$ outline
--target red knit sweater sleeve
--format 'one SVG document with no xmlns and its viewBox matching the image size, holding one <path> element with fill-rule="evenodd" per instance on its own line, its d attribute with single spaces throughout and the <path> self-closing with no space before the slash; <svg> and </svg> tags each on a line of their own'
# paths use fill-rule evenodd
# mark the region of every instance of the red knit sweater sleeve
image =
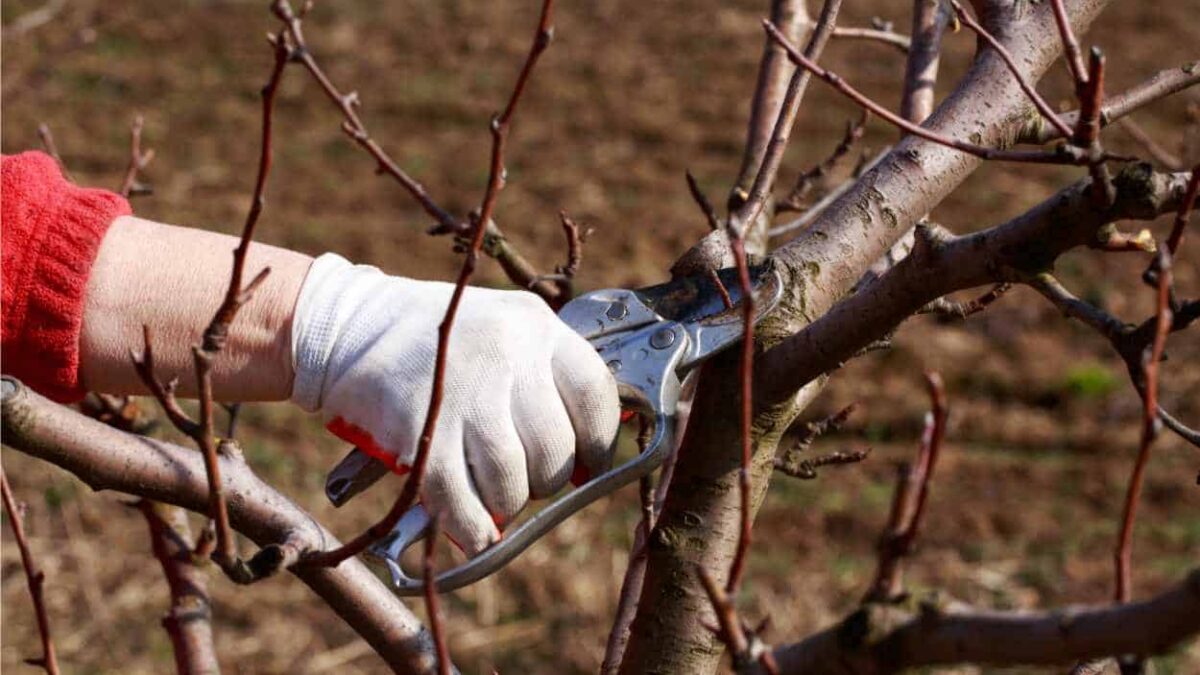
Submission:
<svg viewBox="0 0 1200 675">
<path fill-rule="evenodd" d="M 16 377 L 45 395 L 59 401 L 77 400 L 83 393 L 79 380 L 79 346 L 87 281 L 105 232 L 116 217 L 132 213 L 126 199 L 105 190 L 80 188 L 65 180 L 54 159 L 39 151 L 0 157 L 2 184 L 0 191 L 0 229 L 2 233 L 2 299 L 2 337 L 0 370 Z"/>
</svg>

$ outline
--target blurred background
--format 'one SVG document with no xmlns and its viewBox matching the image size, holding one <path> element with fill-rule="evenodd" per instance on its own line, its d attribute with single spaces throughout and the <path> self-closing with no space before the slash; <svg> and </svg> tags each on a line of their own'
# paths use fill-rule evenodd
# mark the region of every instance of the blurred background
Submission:
<svg viewBox="0 0 1200 675">
<path fill-rule="evenodd" d="M 1140 405 L 1121 364 L 1101 338 L 1060 316 L 1034 293 L 1018 288 L 983 314 L 953 325 L 917 316 L 898 331 L 894 349 L 860 359 L 841 371 L 804 419 L 816 419 L 856 400 L 862 404 L 841 433 L 820 441 L 814 451 L 870 446 L 875 452 L 861 465 L 824 471 L 815 482 L 777 476 L 761 513 L 742 603 L 749 618 L 773 616 L 772 641 L 789 641 L 832 623 L 856 605 L 873 573 L 873 549 L 891 498 L 895 461 L 914 456 L 926 404 L 921 371 L 941 370 L 951 400 L 951 425 L 919 550 L 906 568 L 911 591 L 941 589 L 964 601 L 1003 609 L 1106 602 L 1112 593 L 1111 552 L 1139 433 Z M 707 227 L 684 186 L 686 168 L 720 205 L 737 170 L 761 44 L 762 1 L 618 1 L 559 5 L 554 39 L 517 114 L 497 218 L 514 243 L 545 271 L 563 260 L 559 209 L 597 230 L 585 247 L 579 288 L 654 283 Z M 116 189 L 127 163 L 130 120 L 145 115 L 144 145 L 158 153 L 146 175 L 155 193 L 133 202 L 139 216 L 227 232 L 239 230 L 249 200 L 259 143 L 259 97 L 272 58 L 263 34 L 278 28 L 264 1 L 3 0 L 2 145 L 5 154 L 40 147 L 36 128 L 46 122 L 77 182 Z M 455 214 L 477 206 L 486 180 L 490 114 L 504 104 L 536 23 L 538 2 L 354 2 L 318 2 L 305 23 L 310 45 L 335 82 L 361 95 L 364 120 L 376 139 Z M 5 449 L 3 460 L 18 498 L 29 503 L 26 529 L 47 578 L 47 595 L 60 658 L 69 673 L 154 673 L 172 670 L 169 640 L 159 624 L 168 596 L 141 517 L 112 494 L 96 494 L 61 470 Z M 500 574 L 445 599 L 450 647 L 463 672 L 592 673 L 600 661 L 637 516 L 635 489 L 628 489 L 565 523 Z M 301 69 L 286 74 L 276 114 L 276 159 L 259 239 L 314 254 L 331 250 L 398 274 L 449 280 L 460 264 L 447 239 L 426 237 L 427 218 L 339 130 L 340 119 Z M 312 593 L 287 575 L 242 590 L 214 573 L 215 634 L 226 673 L 381 673 L 383 665 Z M 346 449 L 313 419 L 281 404 L 246 408 L 240 438 L 254 469 L 344 537 L 356 533 L 385 509 L 398 482 L 387 483 L 338 512 L 327 505 L 321 490 L 325 473 Z M 1143 598 L 1177 581 L 1200 560 L 1200 455 L 1168 433 L 1155 445 L 1134 542 L 1135 595 Z M 1150 3 L 1116 2 L 1084 41 L 1107 50 L 1109 91 L 1120 91 L 1156 71 L 1197 58 L 1196 1 Z M 956 233 L 990 226 L 1017 214 L 1083 173 L 1072 168 L 996 164 L 979 171 L 932 215 Z M 1131 322 L 1151 313 L 1151 292 L 1138 282 L 1145 255 L 1078 252 L 1061 259 L 1057 270 L 1069 288 Z M 784 185 L 830 152 L 857 111 L 821 83 L 812 83 L 780 178 Z M 873 43 L 834 40 L 822 60 L 879 100 L 896 107 L 904 65 L 899 51 Z M 21 672 L 21 659 L 38 654 L 37 634 L 15 545 L 3 530 L 3 631 L 0 667 Z M 1200 343 L 1194 330 L 1171 339 L 1162 402 L 1188 423 L 1200 423 Z M 1161 144 L 1178 153 L 1200 95 L 1194 90 L 1139 112 L 1134 119 Z M 878 15 L 908 33 L 910 3 L 852 0 L 843 5 L 841 25 L 862 26 Z M 949 91 L 968 63 L 975 41 L 965 32 L 946 35 L 939 96 Z M 1191 235 L 1175 268 L 1184 296 L 1200 294 L 1200 237 Z M 1193 643 L 1155 661 L 1159 673 L 1200 673 L 1200 645 Z M 1060 62 L 1040 87 L 1052 104 L 1073 108 L 1065 69 Z M 896 131 L 873 120 L 859 152 L 894 143 Z M 1123 131 L 1112 129 L 1105 142 L 1115 152 L 1145 154 Z M 477 283 L 505 286 L 500 269 L 483 263 Z M 29 29 L 21 17 L 49 9 L 49 20 Z"/>
</svg>

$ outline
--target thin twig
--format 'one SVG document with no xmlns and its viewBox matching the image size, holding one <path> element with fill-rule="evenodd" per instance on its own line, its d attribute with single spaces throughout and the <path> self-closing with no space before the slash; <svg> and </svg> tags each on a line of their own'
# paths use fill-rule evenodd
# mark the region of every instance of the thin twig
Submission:
<svg viewBox="0 0 1200 675">
<path fill-rule="evenodd" d="M 860 27 L 839 27 L 834 28 L 832 37 L 844 39 L 855 39 L 873 41 L 892 47 L 903 53 L 908 53 L 911 45 L 911 39 L 907 36 L 888 29 L 883 29 Z"/>
<path fill-rule="evenodd" d="M 823 68 L 799 52 L 773 24 L 764 20 L 764 26 L 770 35 L 782 44 L 792 61 L 839 91 L 858 104 L 892 124 L 909 133 L 950 148 L 958 150 L 986 160 L 996 160 L 1031 163 L 1077 165 L 1086 165 L 1090 161 L 1085 155 L 1068 146 L 1062 146 L 1052 151 L 1029 151 L 994 149 L 954 139 L 907 121 L 852 87 L 837 74 Z M 1111 159 L 1107 154 L 1100 159 Z"/>
<path fill-rule="evenodd" d="M 818 456 L 812 459 L 804 459 L 791 463 L 782 458 L 776 458 L 774 468 L 787 475 L 803 480 L 812 480 L 818 477 L 817 469 L 826 466 L 839 466 L 859 463 L 864 460 L 870 455 L 871 449 L 865 448 L 860 450 L 836 451 Z"/>
<path fill-rule="evenodd" d="M 811 206 L 807 207 L 803 214 L 794 220 L 771 228 L 768 232 L 769 237 L 776 237 L 805 228 L 817 219 L 823 211 L 851 189 L 856 183 L 859 177 L 872 169 L 886 157 L 891 148 L 889 147 L 882 150 L 859 168 L 853 177 L 843 182 Z"/>
<path fill-rule="evenodd" d="M 898 473 L 898 483 L 890 511 L 888 524 L 880 540 L 876 576 L 863 602 L 888 602 L 902 596 L 901 562 L 912 550 L 919 531 L 929 492 L 929 487 L 945 433 L 947 410 L 943 381 L 938 373 L 930 372 L 925 375 L 931 402 L 931 411 L 927 417 L 916 465 L 901 464 Z"/>
<path fill-rule="evenodd" d="M 435 553 L 436 543 L 441 531 L 439 514 L 431 514 L 430 525 L 425 537 L 423 564 L 424 595 L 430 628 L 434 640 L 439 675 L 449 675 L 452 671 L 452 664 L 447 647 L 444 623 L 440 608 L 439 595 L 436 589 Z"/>
<path fill-rule="evenodd" d="M 377 173 L 385 173 L 397 181 L 435 222 L 437 231 L 446 233 L 465 232 L 472 230 L 470 225 L 455 218 L 435 202 L 422 184 L 407 174 L 369 134 L 358 113 L 361 102 L 357 90 L 343 94 L 333 83 L 316 61 L 303 33 L 302 27 L 303 9 L 300 14 L 295 13 L 287 0 L 273 0 L 271 10 L 276 17 L 285 24 L 286 31 L 294 48 L 293 58 L 300 62 L 318 84 L 327 97 L 340 111 L 343 117 L 342 130 L 356 143 L 368 152 L 377 162 Z"/>
<path fill-rule="evenodd" d="M 949 0 L 960 21 L 986 42 L 1000 56 L 1016 79 L 1020 87 L 1045 120 L 1049 121 L 1059 133 L 1068 138 L 1072 133 L 1071 128 L 1056 114 L 1051 106 L 1039 95 L 1034 87 L 1022 74 L 1015 62 L 1011 53 L 987 30 L 974 19 L 957 0 Z"/>
<path fill-rule="evenodd" d="M 1117 120 L 1117 124 L 1136 142 L 1149 154 L 1152 159 L 1169 170 L 1176 171 L 1183 169 L 1182 162 L 1179 157 L 1175 155 L 1158 143 L 1139 125 L 1130 118 L 1126 117 Z"/>
<path fill-rule="evenodd" d="M 485 224 L 490 222 L 498 194 L 504 183 L 503 153 L 510 122 L 538 58 L 548 45 L 552 37 L 551 20 L 554 0 L 544 0 L 537 29 L 531 47 L 504 111 L 491 120 L 492 147 L 489 178 L 478 216 L 474 223 L 474 232 L 445 315 L 438 329 L 438 346 L 428 411 L 420 436 L 410 476 L 388 513 L 364 532 L 343 546 L 306 557 L 306 563 L 334 567 L 344 560 L 357 554 L 389 532 L 416 500 L 421 490 L 443 397 L 444 381 L 450 334 L 463 293 L 475 269 L 486 230 Z M 298 29 L 298 19 L 293 24 Z"/>
<path fill-rule="evenodd" d="M 792 74 L 763 158 L 745 201 L 736 208 L 729 221 L 730 235 L 744 236 L 763 210 L 772 189 L 790 137 L 801 101 L 811 78 L 804 70 L 797 68 Z M 825 0 L 821 14 L 805 48 L 806 56 L 811 59 L 819 58 L 827 43 L 834 27 L 842 0 Z M 781 32 L 776 29 L 777 34 L 786 41 Z M 786 51 L 789 45 L 783 45 Z"/>
<path fill-rule="evenodd" d="M 737 268 L 741 292 L 743 330 L 739 370 L 740 402 L 740 446 L 741 451 L 738 478 L 741 520 L 737 550 L 731 563 L 726 589 L 731 594 L 735 594 L 740 584 L 751 543 L 752 533 L 751 481 L 750 474 L 753 452 L 752 422 L 753 418 L 753 401 L 754 317 L 756 310 L 745 247 L 745 241 L 730 221 L 730 242 Z"/>
<path fill-rule="evenodd" d="M 716 230 L 720 228 L 720 219 L 714 207 L 698 184 L 690 170 L 685 172 L 686 181 L 691 195 L 703 213 L 711 230 Z"/>
<path fill-rule="evenodd" d="M 138 176 L 149 164 L 153 160 L 155 153 L 153 149 L 141 151 L 141 136 L 144 124 L 144 119 L 142 115 L 136 115 L 131 125 L 130 137 L 131 141 L 129 162 L 122 182 L 117 192 L 127 198 L 138 195 L 146 195 L 151 193 L 151 186 L 138 182 Z"/>
<path fill-rule="evenodd" d="M 42 122 L 38 127 L 37 132 L 44 149 L 57 163 L 64 177 L 69 181 L 74 182 L 70 173 L 58 150 L 54 137 L 48 125 Z"/>
<path fill-rule="evenodd" d="M 1051 0 L 1055 21 L 1063 44 L 1064 55 L 1081 98 L 1082 87 L 1088 82 L 1087 73 L 1078 42 L 1075 37 L 1063 0 Z"/>
<path fill-rule="evenodd" d="M 985 293 L 971 300 L 964 302 L 955 302 L 943 297 L 931 302 L 921 309 L 920 313 L 933 314 L 943 319 L 960 320 L 982 311 L 1006 294 L 1014 286 L 1010 283 L 999 283 Z"/>
<path fill-rule="evenodd" d="M 617 608 L 600 669 L 601 675 L 615 675 L 619 670 L 643 588 L 649 553 L 648 543 L 658 515 L 661 511 L 674 469 L 675 453 L 674 448 L 665 461 L 659 475 L 659 481 L 649 505 L 650 511 L 647 515 L 646 492 L 650 478 L 642 479 L 640 493 L 642 504 L 642 518 L 637 527 L 629 561 L 619 594 Z M 644 452 L 650 440 L 650 427 L 643 416 L 641 420 L 637 441 L 640 452 Z M 685 412 L 678 421 L 678 426 L 686 426 Z"/>
<path fill-rule="evenodd" d="M 58 675 L 59 669 L 43 594 L 45 574 L 38 566 L 30 550 L 23 526 L 23 516 L 14 499 L 4 470 L 0 467 L 0 488 L 4 504 L 20 555 L 35 612 L 44 655 L 36 659 L 26 659 L 26 663 L 43 668 L 50 675 Z"/>
<path fill-rule="evenodd" d="M 1192 169 L 1184 197 L 1177 211 L 1167 243 L 1167 248 L 1171 256 L 1177 255 L 1190 214 L 1194 210 L 1200 188 L 1200 164 L 1196 164 Z"/>
<path fill-rule="evenodd" d="M 777 675 L 778 670 L 771 652 L 759 639 L 756 632 L 747 630 L 739 617 L 728 590 L 721 587 L 707 570 L 698 566 L 697 571 L 717 617 L 719 625 L 717 634 L 721 640 L 730 650 L 735 672 L 741 672 L 751 664 L 756 663 L 768 674 Z"/>
<path fill-rule="evenodd" d="M 248 564 L 239 557 L 233 530 L 230 524 L 218 458 L 219 450 L 214 431 L 214 407 L 211 371 L 213 360 L 226 344 L 231 324 L 242 306 L 249 301 L 270 270 L 264 267 L 249 283 L 242 285 L 249 248 L 264 204 L 264 195 L 272 158 L 272 125 L 274 104 L 284 68 L 294 51 L 282 34 L 270 37 L 275 56 L 272 70 L 267 83 L 262 90 L 262 133 L 258 170 L 251 202 L 238 245 L 233 252 L 233 262 L 229 282 L 222 301 L 205 330 L 200 345 L 193 346 L 193 360 L 197 381 L 200 420 L 194 421 L 185 415 L 174 400 L 174 383 L 161 384 L 154 372 L 152 334 L 148 326 L 144 326 L 144 349 L 141 358 L 133 356 L 135 368 L 179 430 L 192 438 L 204 455 L 209 487 L 209 512 L 216 538 L 212 558 L 231 579 L 239 583 L 250 583 L 279 569 L 277 565 L 261 568 Z M 207 549 L 209 542 L 203 535 L 196 546 Z M 141 152 L 135 145 L 134 152 Z"/>
<path fill-rule="evenodd" d="M 1129 602 L 1131 598 L 1131 559 L 1132 533 L 1151 447 L 1161 427 L 1158 411 L 1158 386 L 1159 364 L 1172 323 L 1172 313 L 1169 304 L 1171 281 L 1171 255 L 1166 249 L 1160 249 L 1157 257 L 1158 280 L 1155 328 L 1152 342 L 1144 357 L 1143 420 L 1140 446 L 1125 498 L 1121 528 L 1114 556 L 1116 578 L 1114 600 L 1119 603 Z"/>
<path fill-rule="evenodd" d="M 789 195 L 776 205 L 776 213 L 807 210 L 801 202 L 814 185 L 828 177 L 837 165 L 862 138 L 865 132 L 865 126 L 869 118 L 869 112 L 864 110 L 857 121 L 848 121 L 842 139 L 827 158 L 799 176 Z"/>
</svg>

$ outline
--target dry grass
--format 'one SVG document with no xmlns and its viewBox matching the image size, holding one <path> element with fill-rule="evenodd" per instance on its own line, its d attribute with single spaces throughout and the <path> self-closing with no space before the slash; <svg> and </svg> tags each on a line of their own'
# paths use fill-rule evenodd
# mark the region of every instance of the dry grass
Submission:
<svg viewBox="0 0 1200 675">
<path fill-rule="evenodd" d="M 966 325 L 946 327 L 920 317 L 901 330 L 894 351 L 861 359 L 835 380 L 813 416 L 857 399 L 865 405 L 835 444 L 871 442 L 878 453 L 862 466 L 829 472 L 816 482 L 777 481 L 762 512 L 745 601 L 750 618 L 771 611 L 779 640 L 832 622 L 858 599 L 871 573 L 871 548 L 886 513 L 893 460 L 912 452 L 924 406 L 918 373 L 932 367 L 945 373 L 953 407 L 949 446 L 933 492 L 929 522 L 909 578 L 914 589 L 942 588 L 966 600 L 1009 607 L 1104 601 L 1110 593 L 1110 555 L 1125 482 L 1135 450 L 1139 408 L 1118 362 L 1099 339 L 1059 319 L 1030 293 L 1018 291 Z M 562 6 L 555 45 L 547 53 L 513 132 L 510 179 L 497 211 L 509 234 L 546 269 L 561 261 L 558 208 L 595 227 L 580 280 L 584 288 L 661 280 L 670 262 L 706 229 L 682 179 L 690 167 L 717 203 L 738 165 L 747 100 L 759 51 L 761 2 L 654 3 L 623 1 Z M 264 2 L 79 2 L 27 36 L 5 37 L 3 151 L 36 147 L 36 123 L 49 122 L 75 175 L 84 183 L 115 186 L 124 164 L 128 121 L 136 111 L 146 115 L 146 142 L 159 153 L 149 174 L 158 194 L 135 205 L 147 217 L 230 231 L 241 222 L 256 155 L 257 95 L 271 59 L 261 35 L 273 26 Z M 537 3 L 377 2 L 318 3 L 309 22 L 310 40 L 336 79 L 360 88 L 367 123 L 385 146 L 457 212 L 476 202 L 486 181 L 487 118 L 507 92 L 535 17 Z M 48 574 L 48 595 L 62 660 L 70 672 L 154 673 L 170 670 L 169 642 L 157 622 L 167 602 L 140 516 L 55 469 L 6 450 L 3 457 L 18 496 L 30 502 L 31 542 Z M 450 644 L 464 672 L 591 672 L 599 661 L 635 517 L 632 489 L 566 523 L 503 573 L 449 598 Z M 407 275 L 446 279 L 458 265 L 447 241 L 427 239 L 419 212 L 337 131 L 337 119 L 303 78 L 292 72 L 282 91 L 278 121 L 281 144 L 262 227 L 263 240 L 314 253 L 330 250 Z M 380 664 L 339 620 L 293 580 L 281 577 L 248 591 L 215 581 L 218 649 L 228 672 L 381 672 Z M 390 502 L 385 486 L 339 513 L 322 502 L 323 473 L 344 450 L 313 421 L 280 404 L 250 408 L 243 437 L 255 468 L 340 533 L 354 533 Z M 1151 464 L 1134 553 L 1136 594 L 1146 595 L 1178 578 L 1200 553 L 1200 491 L 1195 486 L 1196 454 L 1165 436 Z M 1185 3 L 1123 3 L 1110 12 L 1091 39 L 1109 49 L 1110 88 L 1117 91 L 1150 72 L 1194 57 L 1200 33 Z M 934 215 L 957 232 L 987 226 L 1035 202 L 1077 172 L 1051 167 L 993 166 L 981 171 Z M 1145 262 L 1137 257 L 1082 254 L 1064 260 L 1059 271 L 1082 294 L 1133 320 L 1149 312 L 1148 295 L 1134 281 Z M 855 112 L 825 89 L 814 84 L 786 165 L 785 180 L 828 151 Z M 4 531 L 2 667 L 12 668 L 37 651 L 36 633 L 8 531 Z M 851 41 L 832 45 L 827 61 L 876 96 L 895 102 L 902 66 L 887 48 Z M 1164 402 L 1187 420 L 1200 420 L 1200 343 L 1186 334 L 1171 343 Z M 1146 130 L 1170 146 L 1180 139 L 1187 96 L 1137 115 Z M 895 2 L 847 2 L 845 23 L 862 25 L 874 13 L 908 23 Z M 973 45 L 966 35 L 948 37 L 945 82 L 961 73 Z M 1200 646 L 1194 644 L 1159 662 L 1160 672 L 1200 672 Z M 1181 288 L 1200 290 L 1195 236 L 1177 266 Z M 1064 69 L 1058 68 L 1043 88 L 1052 102 L 1069 100 Z M 877 148 L 893 140 L 892 130 L 873 124 L 865 143 Z M 3 0 L 6 22 L 39 2 Z M 499 285 L 500 271 L 485 264 L 481 281 Z M 1120 132 L 1111 133 L 1114 150 L 1134 150 Z"/>
</svg>

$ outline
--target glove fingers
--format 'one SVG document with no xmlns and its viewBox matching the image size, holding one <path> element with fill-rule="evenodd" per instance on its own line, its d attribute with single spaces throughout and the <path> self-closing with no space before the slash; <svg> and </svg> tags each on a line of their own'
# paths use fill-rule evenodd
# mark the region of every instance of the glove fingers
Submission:
<svg viewBox="0 0 1200 675">
<path fill-rule="evenodd" d="M 520 512 L 529 499 L 529 480 L 527 472 L 525 450 L 514 426 L 509 411 L 504 409 L 482 419 L 467 422 L 464 437 L 469 472 L 486 508 L 497 527 L 502 528 Z"/>
<path fill-rule="evenodd" d="M 471 481 L 462 448 L 461 434 L 453 430 L 443 428 L 435 439 L 435 446 L 431 448 L 431 460 L 423 488 L 422 501 L 431 512 L 438 515 L 442 529 L 451 540 L 469 556 L 474 556 L 499 539 L 500 534 Z"/>
<path fill-rule="evenodd" d="M 533 498 L 543 498 L 553 495 L 568 481 L 574 467 L 575 439 L 570 418 L 547 373 L 539 370 L 519 375 L 513 390 L 513 423 L 524 448 L 528 470 L 529 495 Z"/>
<path fill-rule="evenodd" d="M 557 345 L 552 362 L 555 384 L 565 406 L 574 430 L 577 457 L 585 471 L 593 477 L 611 467 L 613 442 L 618 433 L 620 420 L 620 405 L 614 378 L 603 361 L 588 342 L 574 332 L 567 332 Z M 585 480 L 590 476 L 579 476 Z"/>
</svg>

